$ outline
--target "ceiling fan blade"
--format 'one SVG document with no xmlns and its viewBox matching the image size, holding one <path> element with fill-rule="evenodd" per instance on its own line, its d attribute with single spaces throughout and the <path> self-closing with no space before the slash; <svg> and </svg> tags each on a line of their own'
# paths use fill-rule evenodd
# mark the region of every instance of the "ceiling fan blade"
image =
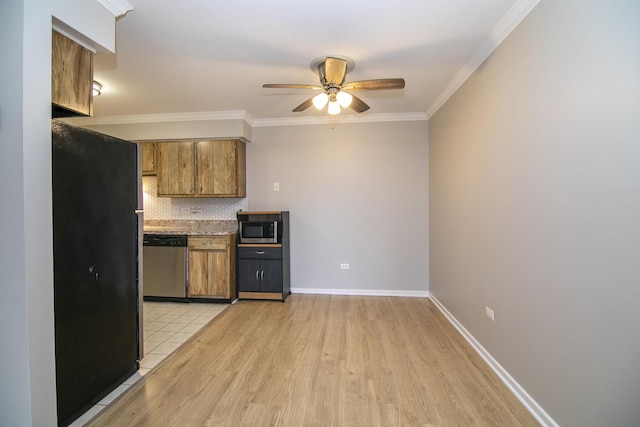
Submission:
<svg viewBox="0 0 640 427">
<path fill-rule="evenodd" d="M 346 83 L 343 87 L 343 89 L 352 90 L 376 90 L 397 89 L 401 89 L 405 87 L 405 83 L 404 79 L 400 78 L 390 78 L 386 79 L 379 79 L 358 81 Z"/>
<path fill-rule="evenodd" d="M 349 107 L 358 113 L 362 113 L 370 108 L 366 103 L 359 98 L 354 95 L 352 95 L 352 99 L 351 103 Z"/>
<path fill-rule="evenodd" d="M 332 83 L 336 85 L 341 85 L 344 81 L 346 75 L 347 67 L 347 61 L 339 58 L 327 57 L 324 62 L 321 63 L 318 68 L 320 77 L 323 84 L 324 84 L 326 80 L 327 83 Z"/>
<path fill-rule="evenodd" d="M 312 105 L 313 105 L 313 97 L 308 99 L 298 106 L 291 111 L 295 112 L 299 112 L 303 111 L 307 109 Z"/>
<path fill-rule="evenodd" d="M 323 88 L 317 85 L 295 84 L 265 84 L 264 83 L 263 88 L 283 88 L 304 89 L 309 89 L 322 90 Z"/>
</svg>

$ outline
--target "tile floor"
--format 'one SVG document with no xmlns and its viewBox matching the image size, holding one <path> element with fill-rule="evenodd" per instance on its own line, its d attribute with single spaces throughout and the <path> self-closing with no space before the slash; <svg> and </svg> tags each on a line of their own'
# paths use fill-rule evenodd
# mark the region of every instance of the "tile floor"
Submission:
<svg viewBox="0 0 640 427">
<path fill-rule="evenodd" d="M 144 350 L 145 354 L 141 362 L 139 371 L 133 375 L 74 422 L 71 427 L 79 427 L 84 425 L 138 380 L 148 373 L 170 354 L 205 325 L 224 310 L 230 304 L 216 303 L 181 303 L 159 302 L 144 302 L 143 310 L 144 336 Z"/>
</svg>

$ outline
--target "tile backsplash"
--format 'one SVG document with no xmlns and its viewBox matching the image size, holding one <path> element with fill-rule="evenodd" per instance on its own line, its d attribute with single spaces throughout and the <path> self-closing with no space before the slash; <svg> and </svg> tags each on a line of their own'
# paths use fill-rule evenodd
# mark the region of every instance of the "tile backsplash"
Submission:
<svg viewBox="0 0 640 427">
<path fill-rule="evenodd" d="M 143 203 L 145 220 L 235 220 L 237 210 L 248 210 L 248 198 L 177 198 L 157 197 L 157 178 L 154 176 L 145 176 L 142 178 L 143 186 Z"/>
</svg>

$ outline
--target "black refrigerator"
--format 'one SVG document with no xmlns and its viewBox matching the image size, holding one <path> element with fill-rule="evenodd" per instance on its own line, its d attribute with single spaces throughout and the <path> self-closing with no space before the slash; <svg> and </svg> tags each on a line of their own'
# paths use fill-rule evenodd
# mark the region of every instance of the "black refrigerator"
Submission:
<svg viewBox="0 0 640 427">
<path fill-rule="evenodd" d="M 139 332 L 138 251 L 138 183 L 139 179 L 136 144 L 101 134 L 56 120 L 52 120 L 52 174 L 53 218 L 54 298 L 56 376 L 58 423 L 66 426 L 136 372 L 139 366 L 138 337 Z"/>
</svg>

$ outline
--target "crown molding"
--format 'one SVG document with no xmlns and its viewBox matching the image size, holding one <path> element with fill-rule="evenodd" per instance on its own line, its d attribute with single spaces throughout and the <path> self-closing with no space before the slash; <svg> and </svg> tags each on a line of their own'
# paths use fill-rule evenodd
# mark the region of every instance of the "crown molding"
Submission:
<svg viewBox="0 0 640 427">
<path fill-rule="evenodd" d="M 412 113 L 386 114 L 342 115 L 330 116 L 326 115 L 322 116 L 313 116 L 290 118 L 276 118 L 254 119 L 251 127 L 297 126 L 298 125 L 319 125 L 345 123 L 389 122 L 412 121 L 425 121 L 428 119 L 426 113 L 422 112 L 416 112 Z"/>
<path fill-rule="evenodd" d="M 210 121 L 221 120 L 243 120 L 252 127 L 294 126 L 303 125 L 319 125 L 344 123 L 390 122 L 413 121 L 427 121 L 427 115 L 423 112 L 392 114 L 369 114 L 334 116 L 313 116 L 290 118 L 276 118 L 254 119 L 246 110 L 234 110 L 230 111 L 195 112 L 179 113 L 144 114 L 136 115 L 107 116 L 87 117 L 76 117 L 64 118 L 66 122 L 78 125 L 107 125 L 166 122 Z"/>
<path fill-rule="evenodd" d="M 451 81 L 428 108 L 426 113 L 429 120 L 479 67 L 489 56 L 523 20 L 539 2 L 541 0 L 518 0 L 493 29 L 488 36 L 457 73 Z"/>
<path fill-rule="evenodd" d="M 114 17 L 118 18 L 124 15 L 129 11 L 133 10 L 133 6 L 125 0 L 95 0 L 99 3 L 115 16 Z"/>
<path fill-rule="evenodd" d="M 253 122 L 253 118 L 244 110 L 234 110 L 232 111 L 194 112 L 129 115 L 113 116 L 83 117 L 74 117 L 64 119 L 69 123 L 81 125 L 102 125 L 125 124 L 168 122 L 210 121 L 223 120 L 243 120 L 250 124 Z"/>
</svg>

